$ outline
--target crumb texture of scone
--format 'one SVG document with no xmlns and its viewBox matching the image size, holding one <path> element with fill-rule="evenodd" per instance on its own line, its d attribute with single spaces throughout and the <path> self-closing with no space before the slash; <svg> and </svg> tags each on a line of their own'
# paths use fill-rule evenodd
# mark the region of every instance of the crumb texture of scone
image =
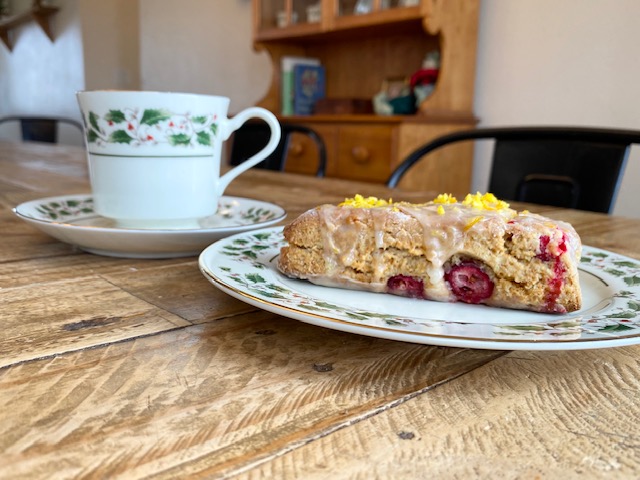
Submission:
<svg viewBox="0 0 640 480">
<path fill-rule="evenodd" d="M 491 194 L 468 195 L 462 202 L 449 195 L 440 195 L 432 201 L 423 204 L 395 203 L 358 195 L 338 205 L 322 205 L 306 212 L 284 228 L 284 236 L 288 244 L 281 249 L 277 267 L 285 275 L 325 286 L 371 291 L 444 302 L 462 302 L 548 313 L 564 313 L 580 310 L 582 301 L 577 267 L 581 252 L 581 241 L 574 228 L 568 223 L 554 220 L 525 211 L 517 212 Z"/>
</svg>

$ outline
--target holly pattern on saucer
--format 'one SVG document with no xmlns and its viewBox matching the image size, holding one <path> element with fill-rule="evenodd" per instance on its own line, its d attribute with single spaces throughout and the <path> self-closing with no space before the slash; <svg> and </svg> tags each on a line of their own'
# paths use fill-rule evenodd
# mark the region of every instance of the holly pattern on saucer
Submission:
<svg viewBox="0 0 640 480">
<path fill-rule="evenodd" d="M 93 206 L 93 198 L 89 197 L 85 198 L 71 197 L 67 199 L 61 198 L 52 201 L 43 203 L 36 205 L 35 209 L 42 219 L 53 220 L 62 220 L 81 215 L 91 215 L 94 213 Z"/>
<path fill-rule="evenodd" d="M 110 110 L 102 116 L 90 110 L 88 117 L 87 136 L 88 143 L 101 144 L 125 144 L 134 146 L 149 145 L 193 146 L 211 146 L 218 129 L 217 115 L 192 115 L 188 113 L 176 113 L 163 109 L 133 109 Z"/>
</svg>

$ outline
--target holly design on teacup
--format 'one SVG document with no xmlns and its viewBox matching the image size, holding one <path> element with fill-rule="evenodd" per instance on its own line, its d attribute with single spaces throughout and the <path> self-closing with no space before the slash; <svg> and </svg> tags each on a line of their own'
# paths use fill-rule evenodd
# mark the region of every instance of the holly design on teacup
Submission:
<svg viewBox="0 0 640 480">
<path fill-rule="evenodd" d="M 89 143 L 102 144 L 125 144 L 134 146 L 168 144 L 174 146 L 211 146 L 218 129 L 217 115 L 193 115 L 189 113 L 179 114 L 163 109 L 145 109 L 140 113 L 140 109 L 125 109 L 121 110 L 110 110 L 102 116 L 90 111 L 88 116 L 87 139 Z"/>
</svg>

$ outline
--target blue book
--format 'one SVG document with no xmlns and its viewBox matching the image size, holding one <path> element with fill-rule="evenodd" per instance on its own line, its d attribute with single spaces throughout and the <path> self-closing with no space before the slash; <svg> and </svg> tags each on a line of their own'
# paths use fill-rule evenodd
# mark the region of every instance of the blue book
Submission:
<svg viewBox="0 0 640 480">
<path fill-rule="evenodd" d="M 319 65 L 294 65 L 294 80 L 293 113 L 296 115 L 309 115 L 313 113 L 315 103 L 318 100 L 325 97 L 325 70 L 323 66 Z"/>
<path fill-rule="evenodd" d="M 320 65 L 319 59 L 306 57 L 292 56 L 284 56 L 281 60 L 281 113 L 284 115 L 293 115 L 294 113 L 293 107 L 294 95 L 294 67 L 297 65 Z"/>
</svg>

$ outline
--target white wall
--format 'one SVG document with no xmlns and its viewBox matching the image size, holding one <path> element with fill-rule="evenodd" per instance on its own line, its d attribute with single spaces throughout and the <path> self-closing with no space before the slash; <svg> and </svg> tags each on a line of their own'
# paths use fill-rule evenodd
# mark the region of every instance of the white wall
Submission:
<svg viewBox="0 0 640 480">
<path fill-rule="evenodd" d="M 141 67 L 142 87 L 146 90 L 168 90 L 223 95 L 231 98 L 230 108 L 232 113 L 253 105 L 264 96 L 270 83 L 271 71 L 269 60 L 266 52 L 256 53 L 252 47 L 251 0 L 190 0 L 182 2 L 171 0 L 140 0 Z"/>
<path fill-rule="evenodd" d="M 479 36 L 475 110 L 483 126 L 523 124 L 543 124 L 599 126 L 640 130 L 640 65 L 637 50 L 640 45 L 640 3 L 636 0 L 516 0 L 482 0 Z M 640 190 L 636 186 L 640 181 L 640 150 L 633 147 L 614 214 L 640 217 Z M 486 150 L 476 152 L 473 189 L 486 189 L 489 167 Z"/>
<path fill-rule="evenodd" d="M 132 0 L 80 0 L 79 5 L 82 34 L 82 42 L 85 71 L 85 88 L 90 90 L 105 89 L 138 90 L 140 86 L 140 44 L 139 37 L 140 23 L 138 1 Z"/>
</svg>

